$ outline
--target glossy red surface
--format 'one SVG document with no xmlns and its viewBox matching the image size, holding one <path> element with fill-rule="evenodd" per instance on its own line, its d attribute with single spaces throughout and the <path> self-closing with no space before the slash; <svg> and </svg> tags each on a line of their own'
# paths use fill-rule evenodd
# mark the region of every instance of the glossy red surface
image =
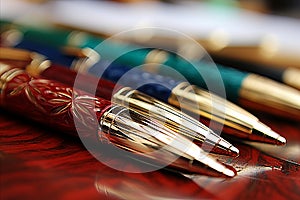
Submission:
<svg viewBox="0 0 300 200">
<path fill-rule="evenodd" d="M 216 178 L 200 175 L 184 175 L 174 172 L 163 170 L 148 173 L 136 174 L 126 173 L 114 170 L 102 164 L 89 153 L 76 138 L 65 136 L 56 131 L 48 130 L 29 121 L 14 116 L 0 109 L 0 113 L 1 187 L 1 199 L 121 199 L 156 199 L 160 198 L 183 199 L 298 199 L 300 194 L 300 177 L 299 166 L 300 158 L 299 154 L 300 142 L 300 124 L 266 117 L 261 117 L 264 122 L 286 137 L 288 142 L 286 147 L 259 146 L 255 147 L 237 142 L 234 143 L 240 150 L 240 156 L 236 158 L 222 157 L 218 156 L 219 159 L 235 167 L 238 171 L 238 175 L 232 179 Z M 124 164 L 121 160 L 106 158 L 113 162 L 119 163 L 126 168 L 134 168 L 138 170 L 139 166 L 128 163 Z M 266 153 L 257 148 L 263 148 Z"/>
</svg>

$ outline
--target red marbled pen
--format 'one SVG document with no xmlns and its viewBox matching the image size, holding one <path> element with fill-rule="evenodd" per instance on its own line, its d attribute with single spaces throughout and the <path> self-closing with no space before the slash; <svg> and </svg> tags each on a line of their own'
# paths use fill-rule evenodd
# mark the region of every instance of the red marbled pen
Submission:
<svg viewBox="0 0 300 200">
<path fill-rule="evenodd" d="M 48 60 L 45 60 L 43 55 L 18 49 L 4 48 L 0 48 L 1 52 L 1 61 L 26 70 L 29 74 L 35 77 L 44 77 L 76 88 L 105 99 L 117 104 L 127 107 L 143 115 L 154 118 L 158 121 L 163 123 L 174 131 L 177 132 L 191 140 L 205 151 L 213 153 L 232 156 L 236 156 L 239 154 L 239 150 L 230 143 L 221 137 L 199 121 L 175 108 L 150 96 L 129 87 L 122 86 L 118 84 L 86 74 L 77 73 L 76 71 L 54 64 Z"/>
<path fill-rule="evenodd" d="M 191 141 L 158 122 L 154 119 L 147 117 L 125 107 L 111 103 L 110 101 L 95 97 L 79 90 L 73 90 L 73 88 L 54 81 L 32 77 L 23 70 L 0 63 L 0 104 L 3 108 L 24 116 L 46 125 L 58 128 L 62 131 L 77 135 L 84 131 L 86 137 L 91 137 L 95 140 L 105 140 L 119 148 L 154 161 L 154 163 L 159 163 L 179 170 L 215 176 L 226 176 L 233 177 L 237 173 L 234 169 L 219 162 L 206 153 L 199 147 Z M 96 126 L 96 131 L 92 129 Z"/>
</svg>

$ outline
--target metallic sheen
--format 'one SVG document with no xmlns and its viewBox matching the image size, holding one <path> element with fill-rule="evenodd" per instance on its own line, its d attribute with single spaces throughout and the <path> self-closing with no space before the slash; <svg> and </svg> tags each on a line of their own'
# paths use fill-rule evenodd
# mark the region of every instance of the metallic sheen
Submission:
<svg viewBox="0 0 300 200">
<path fill-rule="evenodd" d="M 240 101 L 242 105 L 248 106 L 254 109 L 267 110 L 268 112 L 272 112 L 276 114 L 282 115 L 294 120 L 300 120 L 300 91 L 298 90 L 263 77 L 254 74 L 250 74 L 244 81 L 241 88 L 240 93 Z M 254 104 L 250 102 L 256 102 Z"/>
<path fill-rule="evenodd" d="M 200 169 L 198 165 L 200 164 L 216 171 L 229 177 L 235 176 L 236 172 L 215 160 L 195 144 L 186 138 L 177 133 L 172 131 L 157 121 L 136 113 L 128 113 L 128 110 L 122 106 L 113 106 L 103 114 L 100 120 L 100 128 L 102 132 L 106 134 L 110 141 L 115 145 L 123 149 L 128 150 L 137 154 L 141 154 L 149 158 L 154 159 L 162 164 L 168 164 L 168 162 L 173 161 L 170 165 L 176 168 L 187 169 L 192 170 L 189 172 L 196 172 Z"/>
<path fill-rule="evenodd" d="M 234 156 L 237 156 L 239 152 L 236 148 L 232 148 L 231 144 L 213 132 L 207 127 L 198 121 L 182 112 L 180 112 L 175 108 L 159 101 L 158 100 L 140 92 L 132 89 L 128 87 L 124 87 L 115 93 L 112 98 L 112 102 L 119 104 L 132 109 L 158 121 L 173 130 L 193 140 L 197 143 L 202 143 L 202 149 L 214 152 L 216 151 L 221 154 L 226 154 Z"/>
<path fill-rule="evenodd" d="M 270 128 L 260 122 L 255 116 L 238 106 L 226 100 L 201 89 L 186 82 L 183 82 L 176 87 L 172 90 L 172 94 L 169 98 L 169 103 L 176 106 L 189 112 L 194 113 L 219 123 L 219 126 L 212 127 L 212 129 L 222 129 L 223 127 L 227 129 L 226 133 L 236 136 L 247 139 L 274 144 L 278 144 L 280 145 L 285 144 L 281 138 L 280 142 L 278 139 L 280 135 L 271 130 Z M 267 134 L 271 136 L 267 140 L 266 138 Z M 198 104 L 198 108 L 193 105 Z"/>
<path fill-rule="evenodd" d="M 284 83 L 300 90 L 300 69 L 292 68 L 287 68 L 284 73 L 283 77 L 282 78 Z"/>
</svg>

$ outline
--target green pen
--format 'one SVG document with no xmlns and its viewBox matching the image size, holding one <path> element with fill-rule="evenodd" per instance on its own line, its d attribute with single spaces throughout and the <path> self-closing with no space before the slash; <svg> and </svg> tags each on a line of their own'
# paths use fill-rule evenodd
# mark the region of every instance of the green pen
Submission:
<svg viewBox="0 0 300 200">
<path fill-rule="evenodd" d="M 104 59 L 113 60 L 132 67 L 152 63 L 151 68 L 147 68 L 152 72 L 165 74 L 164 66 L 168 66 L 174 69 L 186 78 L 190 83 L 206 89 L 231 101 L 238 104 L 247 109 L 252 109 L 282 116 L 295 120 L 300 120 L 300 92 L 297 90 L 280 83 L 273 81 L 269 79 L 255 74 L 243 72 L 230 68 L 219 65 L 215 68 L 209 63 L 197 61 L 190 62 L 172 53 L 157 49 L 140 47 L 131 44 L 114 41 L 108 41 L 94 35 L 78 31 L 73 31 L 66 29 L 60 29 L 51 27 L 47 28 L 13 25 L 11 23 L 1 21 L 2 34 L 5 34 L 7 30 L 11 31 L 16 30 L 21 33 L 26 40 L 30 40 L 61 48 L 68 53 L 74 54 L 80 52 L 78 49 L 83 50 L 87 48 L 92 48 Z M 226 93 L 224 94 L 224 88 Z"/>
</svg>

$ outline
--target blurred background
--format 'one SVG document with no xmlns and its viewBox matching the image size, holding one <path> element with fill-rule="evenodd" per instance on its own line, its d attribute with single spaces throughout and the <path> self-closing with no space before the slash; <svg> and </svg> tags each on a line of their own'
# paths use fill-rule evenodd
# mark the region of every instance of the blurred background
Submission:
<svg viewBox="0 0 300 200">
<path fill-rule="evenodd" d="M 255 64 L 262 64 L 274 67 L 299 67 L 300 43 L 299 35 L 300 31 L 300 3 L 296 0 L 227 0 L 193 1 L 166 0 L 162 1 L 144 0 L 125 0 L 111 1 L 89 0 L 85 1 L 75 0 L 1 0 L 1 18 L 35 24 L 54 24 L 82 30 L 106 36 L 110 36 L 114 34 L 136 28 L 155 27 L 174 30 L 191 37 L 197 41 L 211 54 L 220 57 L 240 60 Z M 156 45 L 160 47 L 179 48 L 173 46 L 179 42 L 171 35 L 164 35 L 152 32 L 148 32 L 143 35 L 133 36 L 130 41 L 139 43 Z"/>
</svg>

